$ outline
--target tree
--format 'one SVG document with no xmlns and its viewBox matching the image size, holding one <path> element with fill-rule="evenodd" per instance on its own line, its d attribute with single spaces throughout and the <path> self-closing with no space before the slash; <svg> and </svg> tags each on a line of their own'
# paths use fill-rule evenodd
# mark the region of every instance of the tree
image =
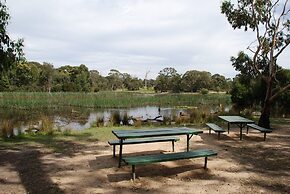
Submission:
<svg viewBox="0 0 290 194">
<path fill-rule="evenodd" d="M 191 71 L 187 71 L 182 77 L 182 85 L 183 91 L 188 92 L 196 92 L 204 88 L 205 89 L 209 89 L 209 87 L 211 83 L 211 75 L 209 72 L 193 70 L 189 70 Z"/>
<path fill-rule="evenodd" d="M 10 78 L 13 85 L 16 86 L 17 90 L 22 91 L 38 91 L 37 82 L 37 81 L 39 78 L 39 72 L 40 70 L 36 64 L 37 63 L 31 62 L 21 62 L 20 64 L 19 62 L 10 74 Z"/>
<path fill-rule="evenodd" d="M 119 72 L 119 71 L 115 69 L 111 69 L 109 73 L 108 72 L 107 80 L 108 78 L 110 85 L 111 83 L 111 90 L 115 90 L 123 88 L 123 74 Z"/>
<path fill-rule="evenodd" d="M 10 17 L 7 6 L 5 5 L 6 1 L 2 2 L 1 0 L 0 2 L 0 75 L 2 75 L 9 69 L 14 65 L 15 65 L 17 61 L 23 59 L 23 49 L 22 51 L 23 45 L 23 41 L 24 40 L 20 39 L 16 41 L 11 40 L 6 29 L 9 21 Z"/>
<path fill-rule="evenodd" d="M 179 88 L 180 76 L 174 68 L 168 67 L 170 68 L 165 68 L 159 72 L 159 74 L 156 79 L 155 91 L 159 91 L 163 92 L 172 91 L 177 92 L 179 91 L 175 91 Z"/>
<path fill-rule="evenodd" d="M 211 85 L 210 89 L 211 89 L 218 92 L 221 91 L 228 91 L 229 86 L 228 82 L 224 76 L 217 74 L 215 74 L 211 76 Z"/>
<path fill-rule="evenodd" d="M 51 92 L 52 84 L 54 69 L 52 64 L 48 63 L 45 63 L 44 61 L 43 65 L 40 66 L 41 71 L 40 69 L 39 81 L 39 85 L 41 85 L 42 86 L 44 91 L 46 91 L 50 93 Z"/>
<path fill-rule="evenodd" d="M 123 83 L 124 87 L 130 91 L 135 91 L 141 88 L 143 84 L 142 82 L 143 81 L 137 78 L 138 77 L 133 77 L 129 74 L 127 73 L 123 73 Z"/>
<path fill-rule="evenodd" d="M 91 86 L 90 73 L 87 67 L 83 64 L 79 65 L 81 66 L 68 66 L 70 65 L 63 66 L 59 68 L 55 71 L 54 80 L 54 86 L 53 91 L 63 91 L 78 92 L 82 91 L 84 92 L 88 92 L 91 90 Z"/>
<path fill-rule="evenodd" d="M 265 97 L 263 101 L 261 114 L 258 125 L 269 128 L 270 126 L 270 117 L 271 107 L 273 103 L 278 97 L 281 94 L 290 89 L 290 82 L 280 87 L 274 87 L 277 83 L 276 76 L 280 69 L 277 63 L 279 56 L 283 53 L 290 43 L 290 37 L 289 33 L 290 29 L 290 25 L 289 14 L 290 10 L 288 0 L 274 0 L 276 1 L 268 0 L 239 0 L 236 7 L 231 1 L 223 1 L 221 8 L 221 12 L 226 15 L 228 21 L 234 29 L 238 29 L 243 28 L 246 32 L 249 28 L 254 31 L 256 36 L 255 40 L 248 47 L 249 55 L 243 56 L 248 59 L 242 63 L 236 63 L 236 68 L 241 70 L 242 69 L 252 74 L 256 78 L 260 77 L 266 84 L 266 90 Z M 232 57 L 232 62 L 237 62 L 240 56 L 236 58 Z M 238 55 L 244 55 L 243 52 Z"/>
</svg>

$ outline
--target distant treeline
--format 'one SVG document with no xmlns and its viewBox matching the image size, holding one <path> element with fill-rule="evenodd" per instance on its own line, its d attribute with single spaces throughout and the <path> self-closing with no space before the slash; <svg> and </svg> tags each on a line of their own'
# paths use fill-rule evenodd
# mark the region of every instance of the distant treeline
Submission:
<svg viewBox="0 0 290 194">
<path fill-rule="evenodd" d="M 103 76 L 96 70 L 89 70 L 86 65 L 74 66 L 67 65 L 59 68 L 54 68 L 52 64 L 46 63 L 41 64 L 37 62 L 21 62 L 0 76 L 0 91 L 15 91 L 48 92 L 92 92 L 118 90 L 125 90 L 134 91 L 142 88 L 149 89 L 147 88 L 153 89 L 157 92 L 196 92 L 200 91 L 205 92 L 209 90 L 220 91 L 230 91 L 231 80 L 227 79 L 223 76 L 218 74 L 211 75 L 209 72 L 192 70 L 188 71 L 184 74 L 178 74 L 174 68 L 165 68 L 160 71 L 156 79 L 141 79 L 133 76 L 127 73 L 122 73 L 115 69 L 111 69 L 107 76 Z"/>
</svg>

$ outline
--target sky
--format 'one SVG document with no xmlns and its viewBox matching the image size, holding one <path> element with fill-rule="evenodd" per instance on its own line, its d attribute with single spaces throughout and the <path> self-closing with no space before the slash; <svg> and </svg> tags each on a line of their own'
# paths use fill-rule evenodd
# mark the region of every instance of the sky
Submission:
<svg viewBox="0 0 290 194">
<path fill-rule="evenodd" d="M 221 0 L 215 0 L 93 0 L 7 0 L 7 4 L 11 18 L 8 28 L 8 32 L 13 39 L 23 38 L 25 56 L 28 61 L 47 62 L 52 64 L 56 68 L 66 65 L 77 66 L 84 64 L 91 70 L 97 70 L 105 77 L 111 69 L 116 69 L 123 73 L 128 73 L 134 76 L 144 79 L 147 71 L 149 78 L 155 79 L 159 72 L 166 67 L 174 67 L 181 75 L 190 70 L 207 71 L 213 74 L 217 73 L 232 79 L 237 73 L 232 66 L 230 60 L 230 56 L 236 56 L 239 51 L 246 50 L 247 46 L 254 40 L 254 33 L 241 30 L 233 30 L 220 10 Z M 281 56 L 278 63 L 285 68 L 290 69 L 290 51 L 288 47 Z"/>
</svg>

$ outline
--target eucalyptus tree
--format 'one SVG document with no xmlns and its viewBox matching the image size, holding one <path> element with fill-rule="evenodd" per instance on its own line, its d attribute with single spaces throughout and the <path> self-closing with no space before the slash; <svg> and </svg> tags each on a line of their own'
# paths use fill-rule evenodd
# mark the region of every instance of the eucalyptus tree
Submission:
<svg viewBox="0 0 290 194">
<path fill-rule="evenodd" d="M 180 80 L 180 76 L 175 69 L 171 67 L 167 67 L 160 71 L 156 79 L 155 84 L 155 88 L 154 86 L 155 91 L 159 91 L 163 92 L 172 91 L 176 92 L 176 90 L 180 87 L 179 84 Z"/>
<path fill-rule="evenodd" d="M 211 76 L 211 84 L 210 89 L 211 89 L 218 92 L 221 91 L 228 91 L 229 88 L 229 84 L 226 78 L 222 75 L 218 74 L 215 74 Z"/>
<path fill-rule="evenodd" d="M 6 5 L 6 1 L 0 1 L 0 75 L 2 76 L 7 70 L 12 68 L 16 63 L 18 61 L 22 59 L 23 59 L 24 54 L 22 49 L 23 47 L 23 39 L 13 40 L 10 37 L 7 31 L 7 27 L 9 23 L 10 18 L 10 14 L 8 13 L 8 9 Z"/>
<path fill-rule="evenodd" d="M 123 73 L 123 83 L 124 87 L 130 91 L 135 91 L 140 89 L 143 85 L 142 80 L 137 78 L 138 77 L 133 77 L 129 74 L 127 73 Z"/>
<path fill-rule="evenodd" d="M 13 85 L 17 87 L 16 90 L 23 91 L 39 91 L 38 83 L 37 83 L 39 78 L 40 72 L 40 70 L 36 63 L 32 62 L 21 62 L 23 63 L 18 63 L 14 69 L 13 70 L 10 76 L 13 81 L 12 80 Z"/>
<path fill-rule="evenodd" d="M 234 29 L 244 29 L 244 31 L 252 30 L 255 34 L 255 40 L 249 44 L 247 49 L 249 54 L 242 52 L 239 53 L 238 57 L 232 57 L 233 66 L 242 73 L 246 73 L 252 75 L 253 77 L 262 79 L 266 85 L 265 97 L 262 103 L 262 109 L 259 121 L 259 125 L 265 127 L 270 127 L 270 114 L 272 105 L 279 95 L 290 89 L 290 83 L 285 83 L 285 85 L 277 87 L 276 75 L 281 70 L 277 63 L 278 59 L 288 46 L 290 42 L 290 37 L 289 33 L 290 29 L 290 22 L 289 18 L 290 10 L 288 0 L 240 0 L 234 3 L 230 1 L 223 1 L 221 7 L 221 12 L 227 17 L 228 21 Z M 247 60 L 239 60 L 242 58 Z"/>
<path fill-rule="evenodd" d="M 181 84 L 183 91 L 188 92 L 196 92 L 204 88 L 205 89 L 209 89 L 209 88 L 211 84 L 211 74 L 208 72 L 204 71 L 190 70 L 191 71 L 187 71 L 182 77 Z"/>
<path fill-rule="evenodd" d="M 109 72 L 107 77 L 106 77 L 111 85 L 111 90 L 113 90 L 122 89 L 123 87 L 123 74 L 117 70 L 115 69 L 111 69 L 110 72 Z"/>
<path fill-rule="evenodd" d="M 43 65 L 40 66 L 39 84 L 42 87 L 43 91 L 51 93 L 49 92 L 51 92 L 53 77 L 54 73 L 54 69 L 52 64 L 44 62 Z"/>
<path fill-rule="evenodd" d="M 110 89 L 109 82 L 105 77 L 101 76 L 100 72 L 96 70 L 91 70 L 90 73 L 90 77 L 92 88 L 91 90 L 94 92 L 97 92 L 103 90 L 108 90 Z"/>
</svg>

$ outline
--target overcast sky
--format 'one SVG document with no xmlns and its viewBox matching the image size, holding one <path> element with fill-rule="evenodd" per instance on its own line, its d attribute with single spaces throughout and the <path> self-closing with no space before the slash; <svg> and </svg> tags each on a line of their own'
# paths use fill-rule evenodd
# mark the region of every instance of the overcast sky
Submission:
<svg viewBox="0 0 290 194">
<path fill-rule="evenodd" d="M 253 33 L 233 30 L 227 21 L 225 16 L 220 13 L 220 7 L 221 1 L 217 0 L 85 0 L 8 0 L 7 4 L 12 18 L 8 27 L 10 35 L 14 38 L 24 38 L 26 59 L 29 61 L 46 62 L 52 63 L 56 67 L 67 65 L 77 66 L 84 63 L 90 70 L 98 70 L 103 76 L 107 75 L 110 69 L 116 69 L 123 73 L 128 73 L 143 79 L 146 72 L 149 71 L 148 78 L 156 78 L 159 71 L 166 67 L 174 67 L 181 75 L 190 70 L 208 71 L 213 74 L 218 73 L 230 78 L 234 77 L 236 73 L 230 62 L 230 56 L 236 56 L 240 50 L 244 50 L 254 39 Z M 289 69 L 290 51 L 289 47 L 281 57 L 279 65 Z"/>
</svg>

